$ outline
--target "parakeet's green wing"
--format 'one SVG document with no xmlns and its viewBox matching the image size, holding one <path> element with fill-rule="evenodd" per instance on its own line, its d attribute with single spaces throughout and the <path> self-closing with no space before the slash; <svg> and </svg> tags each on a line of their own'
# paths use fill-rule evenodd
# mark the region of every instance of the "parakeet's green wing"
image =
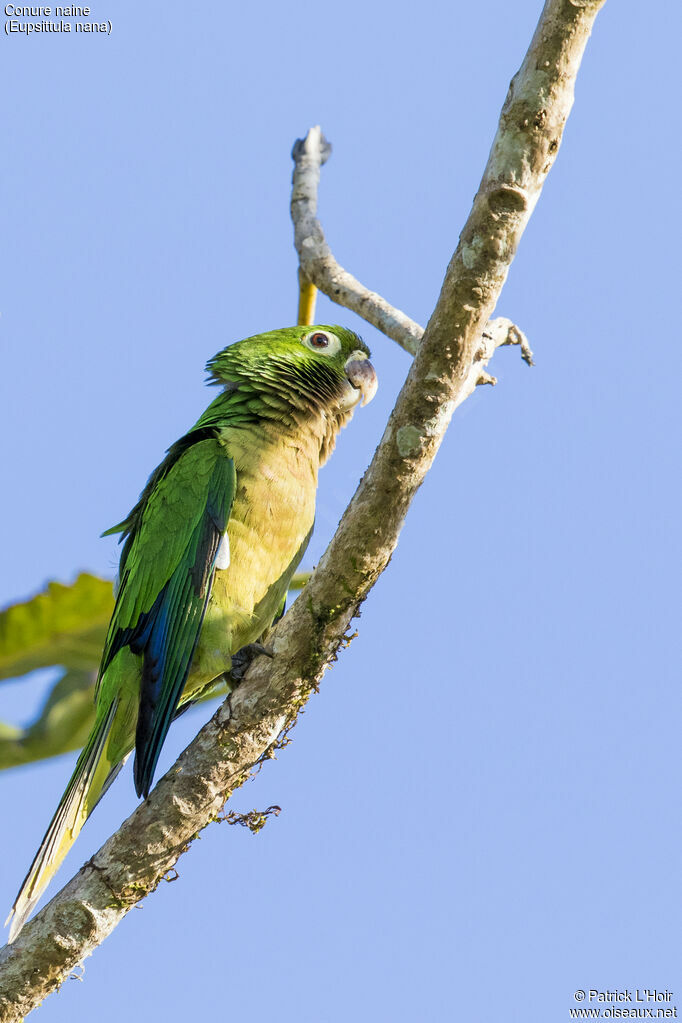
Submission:
<svg viewBox="0 0 682 1023">
<path fill-rule="evenodd" d="M 143 659 L 134 774 L 137 794 L 147 797 L 160 751 L 179 702 L 187 678 L 213 582 L 216 559 L 224 537 L 236 488 L 236 473 L 233 461 L 216 438 L 203 431 L 197 431 L 194 442 L 191 434 L 176 444 L 150 481 L 140 501 L 124 525 L 125 545 L 121 560 L 120 586 L 105 645 L 99 683 L 106 687 L 106 672 L 114 657 L 126 645 Z"/>
</svg>

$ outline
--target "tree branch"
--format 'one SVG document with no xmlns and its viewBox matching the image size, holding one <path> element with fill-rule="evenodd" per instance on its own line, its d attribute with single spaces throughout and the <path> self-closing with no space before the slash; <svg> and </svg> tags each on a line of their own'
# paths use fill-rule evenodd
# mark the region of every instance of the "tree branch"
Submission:
<svg viewBox="0 0 682 1023">
<path fill-rule="evenodd" d="M 322 290 L 335 302 L 354 311 L 394 340 L 412 355 L 416 354 L 424 333 L 423 328 L 400 310 L 391 306 L 381 296 L 367 288 L 339 265 L 326 242 L 321 224 L 316 215 L 320 170 L 331 154 L 331 145 L 325 138 L 319 126 L 313 126 L 304 139 L 297 140 L 291 153 L 294 163 L 291 206 L 295 246 L 299 255 L 299 323 L 313 323 L 316 288 Z M 505 317 L 487 323 L 477 357 L 480 373 L 472 384 L 495 383 L 495 379 L 483 371 L 497 346 L 508 344 L 520 344 L 524 361 L 532 365 L 532 353 L 524 333 Z"/>
<path fill-rule="evenodd" d="M 337 263 L 325 239 L 323 230 L 316 215 L 320 170 L 331 154 L 331 146 L 322 133 L 319 125 L 310 129 L 305 139 L 296 140 L 292 152 L 294 167 L 292 182 L 291 215 L 294 226 L 294 241 L 299 258 L 301 275 L 334 301 L 355 312 L 399 344 L 413 356 L 416 352 L 423 334 L 423 328 L 401 311 L 393 307 L 378 294 L 369 290 Z"/>
<path fill-rule="evenodd" d="M 155 888 L 202 828 L 217 817 L 226 799 L 258 763 L 272 754 L 281 731 L 289 726 L 341 646 L 360 605 L 391 558 L 409 505 L 436 455 L 453 411 L 470 387 L 483 330 L 501 290 L 521 236 L 557 152 L 573 99 L 574 82 L 591 27 L 604 0 L 548 0 L 521 69 L 512 81 L 483 179 L 445 278 L 438 302 L 373 460 L 311 580 L 272 635 L 275 658 L 257 658 L 241 686 L 225 702 L 146 800 L 81 870 L 24 929 L 15 944 L 0 951 L 0 1021 L 20 1020 L 49 993 L 102 941 L 136 902 Z"/>
</svg>

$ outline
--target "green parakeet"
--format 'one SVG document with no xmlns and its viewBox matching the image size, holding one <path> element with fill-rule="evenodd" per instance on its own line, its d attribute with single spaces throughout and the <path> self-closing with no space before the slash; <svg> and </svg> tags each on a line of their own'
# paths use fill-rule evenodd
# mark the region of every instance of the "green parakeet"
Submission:
<svg viewBox="0 0 682 1023">
<path fill-rule="evenodd" d="M 14 940 L 97 803 L 118 772 L 129 752 L 135 748 L 134 778 L 137 795 L 147 797 L 167 730 L 179 711 L 208 690 L 229 671 L 234 654 L 260 639 L 281 611 L 289 583 L 305 551 L 313 529 L 318 471 L 332 452 L 338 432 L 350 418 L 355 406 L 370 401 L 378 386 L 367 347 L 357 334 L 337 326 L 297 326 L 257 335 L 227 347 L 208 362 L 209 380 L 223 388 L 191 430 L 175 443 L 149 479 L 136 505 L 124 521 L 106 532 L 122 534 L 118 593 L 102 656 L 97 687 L 95 724 L 10 914 L 10 942 Z"/>
</svg>

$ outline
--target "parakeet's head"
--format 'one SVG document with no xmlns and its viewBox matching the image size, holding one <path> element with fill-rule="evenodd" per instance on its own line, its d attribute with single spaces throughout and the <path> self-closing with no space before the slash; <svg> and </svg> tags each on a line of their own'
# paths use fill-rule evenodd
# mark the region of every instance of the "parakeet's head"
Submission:
<svg viewBox="0 0 682 1023">
<path fill-rule="evenodd" d="M 209 361 L 206 367 L 212 382 L 232 386 L 244 383 L 262 394 L 271 393 L 279 399 L 288 401 L 293 407 L 337 414 L 349 412 L 358 404 L 368 404 L 378 389 L 376 374 L 369 360 L 369 349 L 357 334 L 340 326 L 317 325 L 289 327 L 271 331 L 245 339 L 226 348 Z"/>
</svg>

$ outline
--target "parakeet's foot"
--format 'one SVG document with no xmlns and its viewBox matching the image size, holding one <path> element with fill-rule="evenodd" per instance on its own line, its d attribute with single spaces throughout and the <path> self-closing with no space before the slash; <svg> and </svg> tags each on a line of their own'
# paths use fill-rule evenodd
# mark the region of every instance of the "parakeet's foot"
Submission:
<svg viewBox="0 0 682 1023">
<path fill-rule="evenodd" d="M 263 655 L 274 658 L 274 651 L 270 648 L 265 646 L 259 642 L 255 642 L 246 645 L 233 655 L 231 667 L 228 677 L 229 681 L 234 685 L 238 685 L 243 679 L 252 661 L 257 657 Z"/>
</svg>

